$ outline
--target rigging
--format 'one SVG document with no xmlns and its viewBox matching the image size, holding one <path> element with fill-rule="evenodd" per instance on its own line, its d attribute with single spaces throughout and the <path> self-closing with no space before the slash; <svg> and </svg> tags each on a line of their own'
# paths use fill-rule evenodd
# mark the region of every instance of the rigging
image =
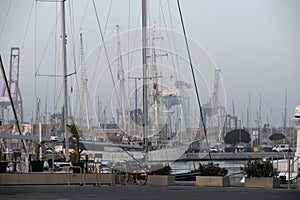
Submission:
<svg viewBox="0 0 300 200">
<path fill-rule="evenodd" d="M 177 3 L 180 16 L 183 32 L 185 40 L 187 50 L 189 61 L 190 66 L 192 73 L 193 80 L 195 88 L 197 98 L 198 102 L 199 109 L 200 111 L 200 115 L 204 132 L 204 133 L 206 140 L 206 141 L 208 145 L 207 132 L 204 120 L 203 113 L 201 105 L 200 98 L 199 94 L 195 77 L 193 64 L 192 61 L 191 56 L 187 39 L 184 23 L 179 0 L 177 0 Z M 211 156 L 209 152 L 209 154 L 211 160 Z"/>
</svg>

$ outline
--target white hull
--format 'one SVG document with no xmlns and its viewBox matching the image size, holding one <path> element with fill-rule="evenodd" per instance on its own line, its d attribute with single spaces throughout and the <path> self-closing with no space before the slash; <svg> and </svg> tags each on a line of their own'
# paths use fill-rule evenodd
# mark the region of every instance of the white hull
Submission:
<svg viewBox="0 0 300 200">
<path fill-rule="evenodd" d="M 88 155 L 93 158 L 98 159 L 100 159 L 104 161 L 109 161 L 114 163 L 122 161 L 126 161 L 141 160 L 145 157 L 145 153 L 142 151 L 127 151 L 127 152 L 119 148 L 115 148 L 109 147 L 102 151 L 94 151 L 86 150 L 82 152 L 87 155 Z M 182 146 L 177 146 L 149 151 L 148 154 L 148 162 L 172 162 L 182 157 L 185 153 L 188 147 L 188 145 L 180 145 Z"/>
<path fill-rule="evenodd" d="M 287 181 L 290 178 L 292 180 L 296 179 L 298 174 L 298 170 L 299 162 L 297 158 L 293 158 L 289 159 L 285 159 L 275 160 L 273 162 L 273 168 L 277 170 L 279 172 L 278 177 L 285 176 Z M 289 173 L 289 166 L 290 168 L 290 176 Z M 290 161 L 290 166 L 289 164 Z"/>
</svg>

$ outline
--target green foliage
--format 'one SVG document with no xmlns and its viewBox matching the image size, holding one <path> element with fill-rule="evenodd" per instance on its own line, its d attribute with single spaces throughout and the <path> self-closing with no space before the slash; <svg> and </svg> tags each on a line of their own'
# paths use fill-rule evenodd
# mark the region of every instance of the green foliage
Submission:
<svg viewBox="0 0 300 200">
<path fill-rule="evenodd" d="M 70 153 L 70 158 L 72 162 L 74 162 L 78 163 L 80 160 L 82 152 L 83 151 L 79 149 L 80 142 L 79 144 L 80 138 L 80 133 L 75 124 L 71 124 L 73 125 L 67 125 L 68 128 L 72 135 L 72 136 L 75 140 L 76 146 L 75 151 L 74 151 Z"/>
<path fill-rule="evenodd" d="M 42 146 L 47 142 L 44 141 L 40 141 L 42 142 L 34 142 L 34 151 L 35 149 L 36 160 L 39 160 L 39 154 L 40 152 L 39 151 L 40 147 L 44 147 Z"/>
<path fill-rule="evenodd" d="M 241 170 L 245 172 L 248 178 L 249 177 L 274 177 L 276 174 L 277 176 L 277 171 L 273 169 L 273 164 L 268 160 L 262 161 L 264 160 L 253 160 L 249 159 L 247 163 L 246 163 L 244 167 L 241 167 Z"/>
<path fill-rule="evenodd" d="M 168 164 L 167 166 L 163 166 L 159 167 L 158 166 L 154 167 L 155 169 L 156 170 L 152 170 L 148 173 L 151 175 L 170 175 L 170 174 L 172 170 L 170 166 Z"/>
<path fill-rule="evenodd" d="M 77 151 L 73 151 L 69 153 L 71 162 L 78 163 L 80 162 L 80 158 L 82 157 L 82 151 L 84 150 L 81 150 Z"/>
<path fill-rule="evenodd" d="M 73 125 L 67 125 L 68 128 L 72 135 L 72 137 L 74 137 L 76 141 L 79 141 L 80 137 L 80 133 L 77 128 L 75 124 L 71 124 Z"/>
<path fill-rule="evenodd" d="M 210 163 L 204 164 L 199 163 L 199 167 L 200 175 L 203 176 L 226 176 L 228 172 L 229 171 L 225 168 L 223 168 L 219 167 L 219 164 L 215 164 L 212 162 L 208 162 Z"/>
</svg>

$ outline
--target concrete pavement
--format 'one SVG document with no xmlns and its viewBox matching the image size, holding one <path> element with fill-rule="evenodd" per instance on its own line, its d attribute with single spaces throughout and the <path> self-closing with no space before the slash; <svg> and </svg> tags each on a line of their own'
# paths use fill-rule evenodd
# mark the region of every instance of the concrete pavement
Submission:
<svg viewBox="0 0 300 200">
<path fill-rule="evenodd" d="M 40 199 L 81 199 L 122 200 L 155 200 L 199 200 L 230 200 L 285 200 L 300 200 L 300 190 L 283 188 L 277 189 L 262 189 L 238 187 L 199 187 L 189 184 L 177 184 L 174 186 L 141 186 L 133 185 L 123 186 L 119 185 L 115 186 L 94 186 L 90 185 L 86 186 L 70 185 L 72 186 L 62 185 L 28 185 L 24 186 L 20 185 L 16 186 L 0 186 L 0 200 L 21 199 L 31 199 L 29 200 Z"/>
</svg>

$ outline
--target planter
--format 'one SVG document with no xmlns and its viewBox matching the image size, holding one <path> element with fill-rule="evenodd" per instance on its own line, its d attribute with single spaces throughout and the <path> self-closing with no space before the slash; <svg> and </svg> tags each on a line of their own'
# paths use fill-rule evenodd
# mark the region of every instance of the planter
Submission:
<svg viewBox="0 0 300 200">
<path fill-rule="evenodd" d="M 84 163 L 78 162 L 80 163 L 73 163 L 72 161 L 73 168 L 73 172 L 76 173 L 80 173 L 80 171 L 79 166 L 81 169 L 81 173 L 85 172 L 83 171 L 84 169 Z"/>
<path fill-rule="evenodd" d="M 78 174 L 71 175 L 67 173 L 53 173 L 45 172 L 43 173 L 0 173 L 0 190 L 2 190 L 1 186 L 4 185 L 69 185 L 67 184 L 74 185 L 78 185 L 81 183 L 85 183 L 88 185 L 95 185 L 99 184 L 104 185 L 111 185 L 111 174 L 99 174 L 91 173 L 85 174 L 84 178 Z M 49 198 L 45 198 L 47 199 L 51 199 L 50 196 Z"/>
<path fill-rule="evenodd" d="M 169 175 L 148 175 L 147 183 L 145 184 L 150 185 L 167 186 L 175 185 L 175 176 Z"/>
<path fill-rule="evenodd" d="M 248 177 L 244 179 L 246 180 L 245 181 L 244 185 L 245 187 L 256 188 L 279 188 L 280 186 L 279 178 L 267 177 L 259 177 L 261 178 L 255 177 Z"/>
<path fill-rule="evenodd" d="M 29 171 L 34 172 L 43 172 L 44 166 L 44 161 L 30 161 L 30 168 L 31 170 Z"/>
<path fill-rule="evenodd" d="M 196 176 L 196 180 L 195 185 L 201 187 L 225 187 L 230 186 L 230 181 L 228 176 Z"/>
<path fill-rule="evenodd" d="M 0 173 L 6 173 L 7 169 L 7 164 L 9 163 L 5 161 L 1 161 L 0 164 Z"/>
</svg>

